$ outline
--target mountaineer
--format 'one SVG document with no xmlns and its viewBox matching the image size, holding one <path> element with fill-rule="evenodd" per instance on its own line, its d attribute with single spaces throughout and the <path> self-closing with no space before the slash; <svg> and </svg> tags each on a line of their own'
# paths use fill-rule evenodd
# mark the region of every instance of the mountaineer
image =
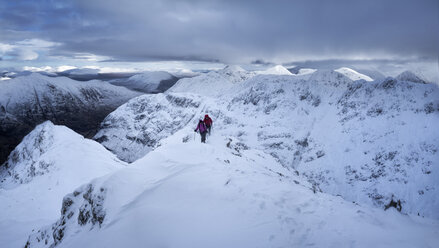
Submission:
<svg viewBox="0 0 439 248">
<path fill-rule="evenodd" d="M 197 132 L 198 130 L 201 136 L 201 142 L 204 143 L 205 143 L 206 139 L 207 128 L 203 120 L 200 119 L 196 129 L 193 131 Z"/>
</svg>

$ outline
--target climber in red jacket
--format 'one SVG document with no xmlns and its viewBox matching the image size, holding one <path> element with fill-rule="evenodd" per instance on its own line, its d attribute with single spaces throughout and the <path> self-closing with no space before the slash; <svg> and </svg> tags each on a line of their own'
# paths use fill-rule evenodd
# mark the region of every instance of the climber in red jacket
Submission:
<svg viewBox="0 0 439 248">
<path fill-rule="evenodd" d="M 213 123 L 212 119 L 206 114 L 204 118 L 204 122 L 207 128 L 209 134 L 210 134 L 212 125 Z"/>
</svg>

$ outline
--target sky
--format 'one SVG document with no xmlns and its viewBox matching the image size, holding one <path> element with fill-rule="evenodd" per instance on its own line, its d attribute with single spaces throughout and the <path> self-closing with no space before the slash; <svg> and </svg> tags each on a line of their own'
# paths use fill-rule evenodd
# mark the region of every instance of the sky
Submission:
<svg viewBox="0 0 439 248">
<path fill-rule="evenodd" d="M 235 64 L 262 61 L 277 63 L 289 63 L 309 61 L 375 61 L 379 64 L 384 61 L 401 64 L 418 63 L 432 63 L 437 70 L 439 50 L 439 0 L 332 0 L 293 0 L 250 1 L 228 0 L 147 0 L 143 1 L 123 0 L 0 0 L 0 67 L 21 65 L 36 66 L 79 65 L 132 64 L 156 61 L 196 61 Z"/>
</svg>

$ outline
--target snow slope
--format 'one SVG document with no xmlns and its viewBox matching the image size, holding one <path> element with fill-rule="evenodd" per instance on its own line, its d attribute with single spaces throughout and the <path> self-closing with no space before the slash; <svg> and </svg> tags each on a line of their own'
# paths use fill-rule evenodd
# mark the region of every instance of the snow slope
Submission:
<svg viewBox="0 0 439 248">
<path fill-rule="evenodd" d="M 340 73 L 346 76 L 352 80 L 354 81 L 359 80 L 372 81 L 374 80 L 370 77 L 366 75 L 360 73 L 352 69 L 346 67 L 342 67 L 340 68 L 335 70 L 335 71 Z"/>
<path fill-rule="evenodd" d="M 63 126 L 56 126 L 48 121 L 39 125 L 29 134 L 23 140 L 10 155 L 5 165 L 0 168 L 0 222 L 2 229 L 0 233 L 0 243 L 2 247 L 18 247 L 23 246 L 28 234 L 35 228 L 52 223 L 57 219 L 63 196 L 72 191 L 80 185 L 88 182 L 92 179 L 109 173 L 124 167 L 124 163 L 118 160 L 115 156 L 105 149 L 98 143 L 84 138 L 73 131 Z"/>
<path fill-rule="evenodd" d="M 235 139 L 215 133 L 208 138 L 208 145 L 187 138 L 192 129 L 188 126 L 164 141 L 163 145 L 126 168 L 92 181 L 64 197 L 61 216 L 55 224 L 34 231 L 26 243 L 26 247 L 196 247 L 302 247 L 306 246 L 325 247 L 384 247 L 388 246 L 409 247 L 433 247 L 438 241 L 438 222 L 415 217 L 404 216 L 393 210 L 386 212 L 379 209 L 369 209 L 333 196 L 313 192 L 307 183 L 302 183 L 299 177 L 293 175 L 268 154 L 252 149 L 240 149 L 235 143 Z"/>
<path fill-rule="evenodd" d="M 132 76 L 125 81 L 116 81 L 111 83 L 119 86 L 123 86 L 130 89 L 147 93 L 153 93 L 162 92 L 166 90 L 172 86 L 178 79 L 171 74 L 167 72 L 161 71 L 152 71 L 148 72 L 145 72 Z"/>
<path fill-rule="evenodd" d="M 232 135 L 239 138 L 240 146 L 262 150 L 276 158 L 279 162 L 311 183 L 315 190 L 341 196 L 350 201 L 377 207 L 384 208 L 393 201 L 401 201 L 402 212 L 438 218 L 439 202 L 437 198 L 439 183 L 437 164 L 439 160 L 439 131 L 436 127 L 439 122 L 439 88 L 431 83 L 425 85 L 399 81 L 393 78 L 372 82 L 355 82 L 336 71 L 318 71 L 311 74 L 302 76 L 285 76 L 259 75 L 242 82 L 227 90 L 210 84 L 210 90 L 221 94 L 221 98 L 197 97 L 188 92 L 178 96 L 182 102 L 202 102 L 183 111 L 161 100 L 174 95 L 170 93 L 154 97 L 144 96 L 140 101 L 133 98 L 134 107 L 123 106 L 111 115 L 111 125 L 103 124 L 104 128 L 95 139 L 105 135 L 111 137 L 102 143 L 115 152 L 118 156 L 131 162 L 155 147 L 139 141 L 134 150 L 132 144 L 143 137 L 154 136 L 154 145 L 160 144 L 160 139 L 170 135 L 192 118 L 193 129 L 198 117 L 207 112 L 214 118 L 215 129 L 225 136 Z M 160 119 L 167 123 L 174 119 L 185 121 L 166 126 L 156 120 Z M 160 129 L 160 135 L 146 130 Z"/>
</svg>

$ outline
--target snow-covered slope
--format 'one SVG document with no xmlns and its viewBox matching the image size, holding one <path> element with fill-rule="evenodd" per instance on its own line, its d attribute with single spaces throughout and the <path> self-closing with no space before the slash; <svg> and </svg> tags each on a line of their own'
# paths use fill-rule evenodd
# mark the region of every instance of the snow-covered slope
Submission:
<svg viewBox="0 0 439 248">
<path fill-rule="evenodd" d="M 210 136 L 207 145 L 186 138 L 191 129 L 187 127 L 165 140 L 163 145 L 125 169 L 95 180 L 79 188 L 64 198 L 60 217 L 56 223 L 34 231 L 26 243 L 26 247 L 216 247 L 303 247 L 307 246 L 324 247 L 379 247 L 388 245 L 402 247 L 433 247 L 438 241 L 437 232 L 439 225 L 438 221 L 428 221 L 418 217 L 407 217 L 393 210 L 387 211 L 366 208 L 334 196 L 314 192 L 309 186 L 280 165 L 269 155 L 253 149 L 240 147 L 234 137 L 230 139 L 217 132 Z"/>
<path fill-rule="evenodd" d="M 2 231 L 0 235 L 0 243 L 2 247 L 19 247 L 23 245 L 30 231 L 38 227 L 52 223 L 58 216 L 63 196 L 71 192 L 80 185 L 88 182 L 94 178 L 104 175 L 124 167 L 124 163 L 120 161 L 112 154 L 95 141 L 85 139 L 73 131 L 63 126 L 56 126 L 49 121 L 39 125 L 29 134 L 23 140 L 10 155 L 5 165 L 0 169 L 0 224 Z M 17 230 L 11 235 L 13 229 Z"/>
<path fill-rule="evenodd" d="M 137 158 L 139 153 L 144 154 L 151 150 L 151 146 L 137 142 L 135 150 L 130 146 L 144 136 L 153 136 L 155 144 L 181 127 L 174 124 L 169 127 L 158 125 L 156 116 L 169 116 L 169 120 L 183 118 L 185 123 L 192 117 L 193 129 L 200 114 L 207 112 L 214 117 L 215 129 L 225 136 L 232 135 L 238 137 L 242 146 L 262 150 L 278 159 L 281 164 L 295 171 L 311 183 L 316 190 L 342 196 L 348 200 L 382 208 L 394 201 L 400 200 L 403 212 L 438 218 L 439 202 L 436 198 L 439 182 L 437 168 L 439 157 L 439 130 L 435 128 L 439 121 L 439 88 L 434 84 L 420 85 L 389 78 L 383 81 L 369 82 L 354 81 L 335 71 L 318 71 L 304 76 L 285 76 L 259 75 L 236 85 L 220 98 L 200 98 L 189 94 L 178 96 L 202 102 L 182 111 L 161 100 L 174 96 L 165 94 L 157 97 L 144 96 L 143 101 L 149 99 L 145 105 L 133 99 L 134 107 L 124 106 L 111 115 L 112 123 L 100 132 L 99 138 L 107 133 L 116 136 L 105 141 L 105 145 L 116 152 L 120 158 Z M 165 135 L 156 136 L 155 132 L 146 132 L 153 128 L 161 127 L 165 131 L 160 133 Z M 216 92 L 223 90 L 220 85 L 217 89 L 211 84 L 210 89 Z"/>
<path fill-rule="evenodd" d="M 240 83 L 254 76 L 255 73 L 246 71 L 238 66 L 227 66 L 223 69 L 218 71 L 213 71 L 191 78 L 184 78 L 179 80 L 174 86 L 170 88 L 167 92 L 189 92 L 198 94 L 206 96 L 219 96 L 223 94 L 232 88 L 235 84 Z"/>
<path fill-rule="evenodd" d="M 18 77 L 10 80 L 0 82 L 0 164 L 3 163 L 8 155 L 26 134 L 32 130 L 36 125 L 46 120 L 50 120 L 57 124 L 61 124 L 66 125 L 78 132 L 86 136 L 94 135 L 99 124 L 105 117 L 109 113 L 130 99 L 141 94 L 122 87 L 115 86 L 105 82 L 95 80 L 86 82 L 81 82 L 62 77 L 49 77 L 35 73 L 30 75 Z"/>
<path fill-rule="evenodd" d="M 125 81 L 116 81 L 111 83 L 119 86 L 123 86 L 130 89 L 147 93 L 155 93 L 162 92 L 166 90 L 172 86 L 178 79 L 170 73 L 163 71 L 151 71 L 149 72 L 145 72 L 132 76 Z"/>
<path fill-rule="evenodd" d="M 335 71 L 340 73 L 346 76 L 352 80 L 354 81 L 358 80 L 373 81 L 373 79 L 366 75 L 360 73 L 352 69 L 346 67 L 342 67 L 340 68 L 335 70 Z"/>
<path fill-rule="evenodd" d="M 233 110 L 236 116 L 240 116 L 245 124 L 241 127 L 243 143 L 248 145 L 257 144 L 262 149 L 278 158 L 283 165 L 295 169 L 318 189 L 336 195 L 340 195 L 349 200 L 380 207 L 384 207 L 391 202 L 400 200 L 403 212 L 438 218 L 439 202 L 437 198 L 439 183 L 438 163 L 439 159 L 439 130 L 435 127 L 439 122 L 439 88 L 433 84 L 423 85 L 403 82 L 389 78 L 383 81 L 370 83 L 353 82 L 336 73 L 316 73 L 308 80 L 302 81 L 285 78 L 255 78 L 246 82 L 241 93 L 231 100 L 227 110 Z"/>
<path fill-rule="evenodd" d="M 267 70 L 261 71 L 256 72 L 259 74 L 282 75 L 293 75 L 290 71 L 283 66 L 281 65 L 276 65 L 276 66 L 269 68 Z"/>
</svg>

